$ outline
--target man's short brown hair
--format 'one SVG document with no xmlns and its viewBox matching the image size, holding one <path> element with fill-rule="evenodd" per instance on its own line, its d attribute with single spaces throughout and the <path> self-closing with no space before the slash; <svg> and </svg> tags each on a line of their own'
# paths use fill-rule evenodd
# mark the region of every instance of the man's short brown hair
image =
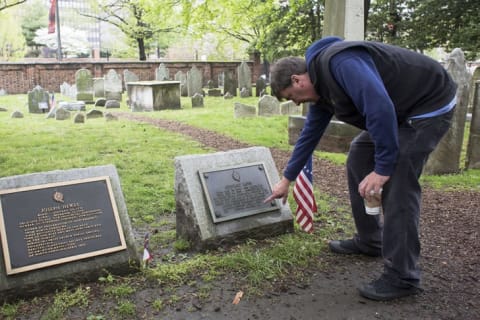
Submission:
<svg viewBox="0 0 480 320">
<path fill-rule="evenodd" d="M 299 75 L 303 74 L 307 72 L 306 61 L 302 58 L 292 56 L 279 59 L 278 61 L 274 63 L 270 70 L 270 84 L 272 95 L 276 96 L 278 100 L 281 100 L 280 92 L 282 91 L 291 85 L 291 75 Z"/>
</svg>

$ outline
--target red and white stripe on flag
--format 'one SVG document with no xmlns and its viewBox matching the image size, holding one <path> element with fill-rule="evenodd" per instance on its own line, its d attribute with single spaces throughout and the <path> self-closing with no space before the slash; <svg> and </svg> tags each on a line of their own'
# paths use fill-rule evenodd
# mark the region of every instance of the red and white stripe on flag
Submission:
<svg viewBox="0 0 480 320">
<path fill-rule="evenodd" d="M 313 232 L 313 214 L 317 212 L 317 208 L 313 193 L 312 174 L 312 157 L 310 157 L 306 164 L 297 178 L 293 190 L 293 195 L 298 207 L 296 211 L 296 220 L 299 225 L 304 231 L 309 233 Z"/>
</svg>

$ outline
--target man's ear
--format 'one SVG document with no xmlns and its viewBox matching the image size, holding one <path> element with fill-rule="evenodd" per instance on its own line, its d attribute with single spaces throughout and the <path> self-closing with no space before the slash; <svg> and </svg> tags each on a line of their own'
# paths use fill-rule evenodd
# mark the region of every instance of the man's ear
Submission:
<svg viewBox="0 0 480 320">
<path fill-rule="evenodd" d="M 291 76 L 291 81 L 292 85 L 296 84 L 298 85 L 300 81 L 300 77 L 298 75 L 294 74 L 292 75 Z"/>
</svg>

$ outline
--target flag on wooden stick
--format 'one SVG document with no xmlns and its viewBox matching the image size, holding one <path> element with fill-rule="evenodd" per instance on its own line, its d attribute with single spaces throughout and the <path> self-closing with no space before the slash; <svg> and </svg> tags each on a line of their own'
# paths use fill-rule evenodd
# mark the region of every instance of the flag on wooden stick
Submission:
<svg viewBox="0 0 480 320">
<path fill-rule="evenodd" d="M 311 155 L 301 172 L 296 179 L 295 184 L 293 190 L 293 195 L 296 202 L 298 206 L 296 212 L 296 220 L 299 225 L 304 231 L 309 233 L 313 232 L 313 213 L 317 212 L 316 202 L 315 201 L 313 192 L 312 175 L 312 157 Z"/>
</svg>

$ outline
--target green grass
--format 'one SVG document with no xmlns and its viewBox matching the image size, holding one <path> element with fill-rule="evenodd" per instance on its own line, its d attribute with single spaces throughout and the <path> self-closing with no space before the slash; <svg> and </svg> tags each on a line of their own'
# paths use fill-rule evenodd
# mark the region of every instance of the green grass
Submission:
<svg viewBox="0 0 480 320">
<path fill-rule="evenodd" d="M 198 143 L 183 136 L 159 129 L 151 125 L 120 120 L 107 122 L 103 119 L 87 119 L 84 124 L 74 124 L 72 120 L 60 121 L 45 118 L 45 114 L 28 114 L 26 95 L 0 96 L 0 107 L 8 108 L 8 112 L 0 112 L 0 135 L 3 139 L 0 145 L 0 177 L 4 177 L 37 172 L 112 164 L 117 168 L 130 217 L 134 226 L 146 224 L 151 227 L 160 227 L 160 231 L 151 238 L 151 246 L 166 247 L 170 245 L 180 252 L 188 249 L 188 244 L 175 237 L 175 226 L 162 216 L 173 214 L 175 210 L 174 181 L 174 158 L 177 156 L 212 152 L 201 147 Z M 174 288 L 182 284 L 213 281 L 223 274 L 239 275 L 251 293 L 266 287 L 285 277 L 302 277 L 303 266 L 319 265 L 319 252 L 325 251 L 326 240 L 341 234 L 352 234 L 354 229 L 350 217 L 350 209 L 333 198 L 316 192 L 319 212 L 315 219 L 321 225 L 313 234 L 307 235 L 296 228 L 294 233 L 260 241 L 249 241 L 228 251 L 218 251 L 192 255 L 183 253 L 175 253 L 171 256 L 159 257 L 157 266 L 134 276 L 137 279 L 119 279 L 109 276 L 98 280 L 106 296 L 116 300 L 115 316 L 129 318 L 135 313 L 135 306 L 126 301 L 135 287 L 132 283 L 153 280 L 166 288 Z M 188 98 L 182 98 L 183 109 L 145 113 L 141 116 L 181 121 L 190 125 L 215 131 L 249 144 L 291 151 L 292 146 L 288 145 L 287 116 L 282 116 L 235 119 L 233 115 L 233 102 L 237 101 L 256 106 L 257 98 L 237 98 L 230 100 L 208 97 L 204 99 L 205 107 L 192 109 Z M 422 182 L 435 188 L 480 190 L 480 170 L 469 170 L 453 175 L 423 177 Z M 89 298 L 88 291 L 80 287 L 77 291 L 58 292 L 48 313 L 52 319 L 61 318 L 71 306 L 84 307 Z M 14 319 L 25 302 L 1 305 L 0 315 L 8 319 Z M 318 152 L 314 154 L 340 165 L 345 164 L 346 154 Z M 165 297 L 152 302 L 155 309 L 160 310 L 168 304 L 174 304 L 179 298 L 174 295 L 169 299 Z M 9 115 L 15 110 L 23 111 L 25 118 L 13 120 Z M 110 318 L 110 313 L 90 315 L 90 319 Z M 208 297 L 208 286 L 200 286 L 202 296 Z M 123 101 L 121 110 L 109 109 L 112 113 L 129 110 Z M 289 202 L 294 209 L 292 196 Z"/>
</svg>

